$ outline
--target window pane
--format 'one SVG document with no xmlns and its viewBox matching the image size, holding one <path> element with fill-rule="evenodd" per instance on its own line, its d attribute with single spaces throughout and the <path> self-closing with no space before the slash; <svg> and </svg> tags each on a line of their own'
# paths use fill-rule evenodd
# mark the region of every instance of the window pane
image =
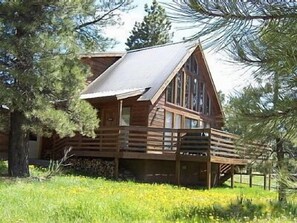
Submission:
<svg viewBox="0 0 297 223">
<path fill-rule="evenodd" d="M 193 74 L 198 74 L 198 68 L 196 59 L 194 55 L 192 55 L 191 58 L 191 69 L 190 69 Z"/>
<path fill-rule="evenodd" d="M 186 108 L 191 108 L 191 99 L 190 95 L 191 95 L 190 93 L 191 89 L 190 85 L 191 87 L 191 78 L 188 74 L 186 77 L 186 82 L 185 97 L 185 104 Z"/>
<path fill-rule="evenodd" d="M 204 94 L 205 88 L 204 90 L 205 86 L 204 83 L 200 83 L 199 88 L 199 112 L 203 112 L 204 110 Z"/>
<path fill-rule="evenodd" d="M 166 100 L 169 102 L 174 103 L 174 81 L 173 79 L 167 87 L 166 92 Z"/>
<path fill-rule="evenodd" d="M 173 113 L 169 112 L 166 111 L 166 115 L 165 128 L 172 128 L 173 118 Z"/>
<path fill-rule="evenodd" d="M 178 105 L 182 106 L 182 98 L 183 90 L 182 92 L 183 82 L 183 77 L 182 72 L 179 72 L 176 77 L 177 90 L 176 103 Z"/>
<path fill-rule="evenodd" d="M 130 107 L 123 107 L 122 110 L 121 120 L 120 125 L 123 126 L 129 126 L 130 124 Z"/>
<path fill-rule="evenodd" d="M 191 119 L 187 118 L 185 118 L 185 127 L 186 129 L 190 129 L 191 127 Z"/>
<path fill-rule="evenodd" d="M 206 94 L 206 105 L 204 106 L 206 106 L 205 110 L 205 114 L 210 115 L 211 115 L 211 102 L 210 98 L 208 94 Z"/>
<path fill-rule="evenodd" d="M 199 100 L 198 95 L 198 82 L 197 78 L 194 78 L 193 83 L 192 99 L 192 109 L 196 111 L 198 111 L 198 98 Z"/>
<path fill-rule="evenodd" d="M 181 127 L 181 115 L 175 115 L 175 119 L 174 126 L 175 129 L 180 129 Z"/>
</svg>

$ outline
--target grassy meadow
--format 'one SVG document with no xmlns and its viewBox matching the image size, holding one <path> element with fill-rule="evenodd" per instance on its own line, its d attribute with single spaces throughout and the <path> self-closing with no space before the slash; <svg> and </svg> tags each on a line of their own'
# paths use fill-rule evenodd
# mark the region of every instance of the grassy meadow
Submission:
<svg viewBox="0 0 297 223">
<path fill-rule="evenodd" d="M 297 222 L 297 198 L 291 196 L 289 205 L 280 207 L 276 202 L 277 194 L 272 191 L 265 191 L 261 188 L 257 187 L 251 189 L 244 185 L 236 184 L 236 189 L 230 189 L 228 186 L 209 190 L 193 189 L 162 184 L 150 184 L 130 182 L 118 182 L 104 179 L 70 175 L 60 175 L 48 180 L 40 181 L 38 177 L 12 180 L 1 176 L 0 181 L 0 222 L 125 222 Z M 34 176 L 43 175 L 42 171 L 31 168 Z"/>
</svg>

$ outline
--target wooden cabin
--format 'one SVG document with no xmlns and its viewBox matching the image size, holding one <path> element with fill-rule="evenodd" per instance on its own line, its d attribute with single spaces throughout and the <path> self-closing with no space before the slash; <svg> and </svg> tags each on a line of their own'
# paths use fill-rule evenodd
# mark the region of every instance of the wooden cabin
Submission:
<svg viewBox="0 0 297 223">
<path fill-rule="evenodd" d="M 53 141 L 44 140 L 42 153 L 57 157 L 61 156 L 64 148 L 71 146 L 73 155 L 80 157 L 91 157 L 115 160 L 115 177 L 117 177 L 120 166 L 131 171 L 140 181 L 170 183 L 181 185 L 201 185 L 209 188 L 222 183 L 234 175 L 234 168 L 245 166 L 249 158 L 245 153 L 246 146 L 234 144 L 237 136 L 221 131 L 223 124 L 223 111 L 209 70 L 202 50 L 199 44 L 181 42 L 130 51 L 123 53 L 105 53 L 86 55 L 82 55 L 82 61 L 90 66 L 93 75 L 89 80 L 89 84 L 80 97 L 88 101 L 97 109 L 101 122 L 95 138 L 84 137 L 78 134 L 72 138 L 62 138 L 54 137 Z M 250 145 L 256 147 L 260 145 Z"/>
</svg>

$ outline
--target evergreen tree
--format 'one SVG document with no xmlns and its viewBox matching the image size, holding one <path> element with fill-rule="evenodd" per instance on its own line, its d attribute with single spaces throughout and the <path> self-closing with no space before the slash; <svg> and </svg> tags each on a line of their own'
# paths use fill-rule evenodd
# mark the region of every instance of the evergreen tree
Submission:
<svg viewBox="0 0 297 223">
<path fill-rule="evenodd" d="M 297 29 L 297 2 L 277 1 L 272 2 L 262 1 L 216 1 L 185 0 L 177 2 L 173 7 L 178 14 L 172 16 L 178 21 L 190 21 L 198 23 L 199 31 L 192 38 L 198 38 L 206 35 L 209 46 L 227 49 L 235 62 L 254 69 L 252 76 L 259 85 L 248 87 L 240 94 L 231 98 L 229 107 L 230 114 L 227 121 L 230 128 L 242 133 L 242 138 L 246 140 L 256 140 L 266 143 L 271 143 L 276 154 L 276 165 L 279 175 L 279 201 L 286 202 L 286 186 L 284 178 L 288 177 L 289 169 L 287 158 L 292 158 L 294 153 L 292 143 L 296 143 L 297 135 L 297 84 L 296 80 L 297 62 L 296 51 L 297 41 L 296 37 Z"/>
<path fill-rule="evenodd" d="M 0 96 L 1 104 L 9 107 L 10 120 L 8 163 L 9 176 L 22 177 L 29 176 L 28 161 L 28 136 L 30 132 L 39 135 L 49 135 L 54 131 L 61 136 L 71 136 L 78 131 L 84 135 L 93 136 L 99 121 L 94 110 L 88 102 L 79 99 L 80 93 L 84 88 L 88 71 L 79 60 L 79 53 L 94 50 L 103 50 L 112 44 L 113 40 L 103 37 L 101 31 L 105 26 L 115 24 L 117 20 L 116 9 L 126 9 L 129 3 L 122 1 L 106 1 L 86 0 L 83 4 L 76 0 L 71 1 L 65 0 L 56 1 L 48 0 L 31 1 L 19 0 L 14 1 L 2 0 L 0 4 L 0 87 Z"/>
<path fill-rule="evenodd" d="M 152 6 L 150 7 L 145 3 L 145 11 L 147 14 L 141 23 L 136 22 L 134 26 L 131 34 L 127 40 L 126 44 L 129 50 L 142 48 L 152 46 L 163 44 L 170 42 L 171 38 L 173 37 L 173 33 L 170 34 L 171 24 L 166 15 L 165 9 L 160 6 L 156 0 L 153 0 Z"/>
</svg>

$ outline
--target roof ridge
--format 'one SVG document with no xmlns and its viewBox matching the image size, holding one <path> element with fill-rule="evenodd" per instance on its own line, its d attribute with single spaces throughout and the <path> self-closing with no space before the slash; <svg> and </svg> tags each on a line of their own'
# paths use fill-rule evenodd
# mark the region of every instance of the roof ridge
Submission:
<svg viewBox="0 0 297 223">
<path fill-rule="evenodd" d="M 127 53 L 131 53 L 135 52 L 140 51 L 151 49 L 162 47 L 168 46 L 171 45 L 175 45 L 183 43 L 188 43 L 189 41 L 182 40 L 182 41 L 175 42 L 165 43 L 167 44 L 162 44 L 151 46 L 140 48 L 131 50 L 127 50 Z"/>
</svg>

